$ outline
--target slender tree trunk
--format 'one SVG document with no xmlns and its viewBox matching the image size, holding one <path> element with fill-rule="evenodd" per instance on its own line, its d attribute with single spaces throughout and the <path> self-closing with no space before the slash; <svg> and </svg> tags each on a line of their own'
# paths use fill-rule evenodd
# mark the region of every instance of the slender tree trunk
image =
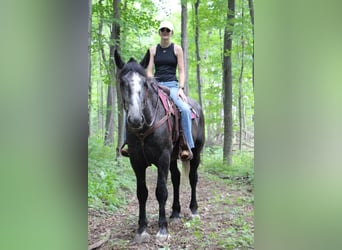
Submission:
<svg viewBox="0 0 342 250">
<path fill-rule="evenodd" d="M 244 46 L 243 35 L 242 37 L 242 45 L 241 58 L 241 67 L 239 79 L 239 150 L 241 151 L 242 147 L 242 143 L 243 137 L 242 139 L 243 123 L 243 101 L 242 103 L 243 97 L 242 81 L 243 76 L 244 66 Z"/>
<path fill-rule="evenodd" d="M 114 142 L 114 105 L 114 90 L 112 82 L 113 82 L 113 74 L 109 63 L 109 67 L 106 67 L 106 71 L 109 78 L 109 83 L 107 89 L 107 99 L 106 116 L 105 127 L 104 144 L 107 145 L 112 145 Z M 101 49 L 102 59 L 105 65 L 107 65 L 107 61 L 101 37 L 102 37 L 103 23 L 104 16 L 103 11 L 101 7 L 100 13 L 99 32 L 99 43 L 101 47 Z M 99 0 L 99 5 L 102 7 L 102 5 L 103 0 Z"/>
<path fill-rule="evenodd" d="M 251 19 L 252 28 L 253 42 L 253 49 L 252 56 L 253 60 L 252 73 L 252 77 L 253 91 L 254 89 L 254 9 L 253 0 L 248 0 L 249 4 L 249 7 Z"/>
<path fill-rule="evenodd" d="M 115 49 L 119 49 L 120 47 L 120 26 L 119 22 L 120 18 L 120 11 L 119 6 L 121 1 L 119 0 L 113 0 L 113 6 L 114 20 L 112 24 L 112 28 L 111 37 L 112 41 L 114 41 L 114 45 L 111 46 L 111 67 L 113 70 L 113 79 L 115 79 L 116 85 L 116 100 L 118 113 L 117 116 L 118 117 L 117 122 L 118 132 L 116 152 L 116 156 L 119 157 L 121 156 L 120 152 L 120 148 L 121 146 L 124 142 L 124 113 L 121 96 L 120 87 L 118 83 L 119 82 L 117 77 L 115 64 L 114 59 L 114 53 Z"/>
<path fill-rule="evenodd" d="M 187 0 L 182 0 L 181 3 L 181 45 L 183 49 L 184 59 L 184 74 L 185 94 L 187 94 L 187 96 L 189 92 L 188 73 L 188 44 L 187 25 Z"/>
<path fill-rule="evenodd" d="M 103 92 L 103 88 L 102 81 L 100 80 L 98 80 L 97 86 L 98 100 L 99 98 L 98 103 L 97 113 L 98 119 L 98 130 L 101 131 L 101 136 L 103 136 L 103 132 L 104 128 L 103 126 L 104 122 L 103 117 L 104 110 L 103 109 L 103 97 L 104 99 Z"/>
<path fill-rule="evenodd" d="M 235 0 L 228 0 L 227 23 L 224 33 L 224 44 L 223 67 L 223 72 L 224 106 L 224 137 L 223 154 L 223 158 L 224 162 L 231 166 L 232 164 L 232 144 L 233 134 L 232 103 L 232 61 L 231 57 L 232 43 L 233 25 L 235 6 Z"/>
<path fill-rule="evenodd" d="M 88 20 L 89 18 L 88 27 L 88 71 L 88 137 L 90 137 L 91 133 L 91 116 L 92 102 L 92 98 L 91 96 L 92 92 L 91 73 L 91 38 L 92 32 L 91 34 L 92 20 L 92 0 L 88 0 L 88 5 L 89 13 Z"/>
<path fill-rule="evenodd" d="M 196 72 L 198 89 L 199 103 L 202 107 L 203 105 L 202 106 L 201 84 L 200 65 L 201 60 L 200 56 L 199 47 L 199 25 L 198 10 L 200 2 L 200 0 L 196 0 L 195 5 L 195 18 L 196 22 L 195 29 L 195 37 L 196 55 Z"/>
<path fill-rule="evenodd" d="M 239 150 L 241 153 L 242 147 L 242 143 L 243 137 L 242 139 L 243 123 L 243 101 L 242 103 L 243 97 L 243 90 L 242 85 L 243 81 L 244 61 L 244 46 L 245 44 L 243 31 L 242 30 L 241 40 L 241 67 L 239 79 Z M 241 4 L 241 8 L 242 8 L 241 12 L 242 20 L 242 29 L 244 28 L 244 6 L 245 5 Z"/>
<path fill-rule="evenodd" d="M 113 103 L 114 89 L 112 85 L 110 84 L 108 85 L 107 94 L 107 104 L 106 117 L 105 132 L 105 136 L 104 141 L 105 145 L 112 145 L 114 142 L 114 116 Z"/>
</svg>

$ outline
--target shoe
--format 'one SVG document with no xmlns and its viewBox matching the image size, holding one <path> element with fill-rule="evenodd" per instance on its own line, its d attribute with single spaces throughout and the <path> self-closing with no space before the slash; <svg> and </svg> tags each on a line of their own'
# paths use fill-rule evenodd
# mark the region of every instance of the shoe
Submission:
<svg viewBox="0 0 342 250">
<path fill-rule="evenodd" d="M 121 148 L 120 151 L 122 156 L 129 157 L 129 153 L 128 148 Z"/>
<path fill-rule="evenodd" d="M 183 150 L 180 155 L 181 160 L 183 161 L 187 161 L 192 159 L 193 158 L 193 154 L 191 150 Z"/>
</svg>

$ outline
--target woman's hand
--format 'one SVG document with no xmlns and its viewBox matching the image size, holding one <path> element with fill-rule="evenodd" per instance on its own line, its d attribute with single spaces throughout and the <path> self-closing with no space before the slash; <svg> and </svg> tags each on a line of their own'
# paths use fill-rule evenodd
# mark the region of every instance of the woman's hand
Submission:
<svg viewBox="0 0 342 250">
<path fill-rule="evenodd" d="M 185 102 L 187 102 L 187 97 L 184 92 L 182 88 L 179 88 L 178 92 L 178 96 Z"/>
</svg>

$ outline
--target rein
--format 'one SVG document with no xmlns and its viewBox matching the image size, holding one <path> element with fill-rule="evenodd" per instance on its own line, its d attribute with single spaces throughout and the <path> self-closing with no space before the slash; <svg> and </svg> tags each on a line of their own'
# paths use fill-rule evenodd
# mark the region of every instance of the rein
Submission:
<svg viewBox="0 0 342 250">
<path fill-rule="evenodd" d="M 170 118 L 172 113 L 171 113 L 170 109 L 166 110 L 166 113 L 159 121 L 155 122 L 159 105 L 160 101 L 161 102 L 159 94 L 159 90 L 160 91 L 157 86 L 154 85 L 156 84 L 152 84 L 152 86 L 156 92 L 157 94 L 157 103 L 155 109 L 154 115 L 152 120 L 150 124 L 146 125 L 149 127 L 146 131 L 140 133 L 136 133 L 136 135 L 138 138 L 140 140 L 143 153 L 145 160 L 147 163 L 149 167 L 151 164 L 147 159 L 144 148 L 144 140 L 158 128 L 163 124 Z M 146 98 L 148 98 L 148 93 L 147 91 Z"/>
</svg>

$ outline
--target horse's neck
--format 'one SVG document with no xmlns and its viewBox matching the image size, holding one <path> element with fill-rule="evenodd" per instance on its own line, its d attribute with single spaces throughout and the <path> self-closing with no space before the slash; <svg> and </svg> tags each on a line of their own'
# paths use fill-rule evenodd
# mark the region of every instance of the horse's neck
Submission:
<svg viewBox="0 0 342 250">
<path fill-rule="evenodd" d="M 151 85 L 147 90 L 148 91 L 146 105 L 144 111 L 144 115 L 146 119 L 146 123 L 149 125 L 153 125 L 153 124 L 158 117 L 158 110 L 159 106 L 158 104 L 159 100 L 158 92 L 153 88 L 155 87 Z"/>
</svg>

